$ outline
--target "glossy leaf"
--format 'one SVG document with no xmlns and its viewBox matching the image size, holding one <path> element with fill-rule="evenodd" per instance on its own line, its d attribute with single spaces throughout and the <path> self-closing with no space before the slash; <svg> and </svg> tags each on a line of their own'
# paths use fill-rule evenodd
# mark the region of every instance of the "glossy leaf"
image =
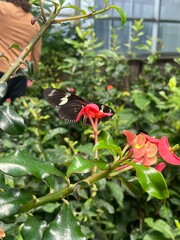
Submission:
<svg viewBox="0 0 180 240">
<path fill-rule="evenodd" d="M 84 240 L 86 239 L 84 235 L 82 234 L 79 223 L 75 217 L 73 215 L 70 205 L 64 204 L 59 214 L 56 216 L 55 220 L 51 222 L 44 232 L 43 237 L 40 239 L 45 240 Z"/>
<path fill-rule="evenodd" d="M 93 168 L 94 164 L 90 160 L 86 160 L 86 159 L 80 156 L 76 156 L 72 161 L 68 168 L 67 173 L 68 177 L 69 176 L 73 173 L 84 173 L 88 172 Z"/>
<path fill-rule="evenodd" d="M 123 177 L 121 177 L 121 181 L 123 185 L 127 190 L 131 194 L 134 196 L 141 196 L 144 192 L 144 191 L 141 186 L 137 178 L 138 177 L 131 177 L 130 179 L 130 177 L 127 179 Z"/>
<path fill-rule="evenodd" d="M 5 81 L 4 83 L 0 83 L 0 99 L 2 99 L 5 95 L 7 91 L 7 84 Z"/>
<path fill-rule="evenodd" d="M 25 128 L 24 120 L 23 119 L 20 115 L 15 112 L 11 106 L 7 106 L 0 109 L 0 128 L 6 132 L 7 133 L 11 135 L 18 135 L 23 133 Z"/>
<path fill-rule="evenodd" d="M 173 232 L 173 231 L 170 225 L 165 222 L 164 220 L 160 219 L 159 219 L 155 221 L 154 222 L 153 218 L 146 218 L 145 221 L 146 224 L 150 227 L 157 231 L 162 233 L 166 238 L 174 239 Z"/>
<path fill-rule="evenodd" d="M 118 6 L 114 5 L 111 5 L 111 8 L 113 8 L 119 13 L 121 20 L 121 25 L 124 25 L 126 21 L 126 14 L 123 9 Z"/>
<path fill-rule="evenodd" d="M 38 178 L 42 179 L 52 174 L 56 175 L 60 177 L 64 178 L 64 176 L 60 171 L 56 169 L 52 163 L 42 161 L 32 156 L 28 153 L 24 151 L 18 151 L 18 150 L 14 153 L 13 153 L 8 156 L 0 157 L 0 170 L 7 174 L 12 176 L 17 177 L 25 175 L 32 175 Z"/>
<path fill-rule="evenodd" d="M 136 170 L 136 173 L 138 180 L 140 183 L 145 192 L 159 199 L 164 199 L 169 197 L 169 194 L 166 182 L 162 174 L 158 171 L 151 167 L 146 167 L 141 164 L 140 164 L 132 162 L 131 163 L 127 163 L 133 166 Z"/>
<path fill-rule="evenodd" d="M 16 189 L 10 189 L 9 191 L 5 192 L 0 192 L 0 220 L 2 220 L 7 217 L 15 215 L 18 211 L 20 206 L 25 203 L 31 200 L 32 198 L 32 196 L 31 195 L 27 193 L 23 193 Z"/>
<path fill-rule="evenodd" d="M 121 148 L 115 144 L 113 139 L 111 135 L 107 132 L 103 130 L 99 133 L 98 140 L 99 138 L 99 140 L 95 146 L 94 146 L 93 150 L 95 151 L 96 150 L 103 149 L 107 149 L 113 154 L 111 155 L 116 155 L 117 152 L 120 156 L 121 154 Z"/>
<path fill-rule="evenodd" d="M 44 221 L 38 221 L 35 217 L 29 216 L 28 217 L 26 221 L 23 225 L 21 232 L 23 239 L 24 240 L 29 240 L 42 239 L 42 236 L 44 231 L 47 226 L 47 223 Z"/>
</svg>

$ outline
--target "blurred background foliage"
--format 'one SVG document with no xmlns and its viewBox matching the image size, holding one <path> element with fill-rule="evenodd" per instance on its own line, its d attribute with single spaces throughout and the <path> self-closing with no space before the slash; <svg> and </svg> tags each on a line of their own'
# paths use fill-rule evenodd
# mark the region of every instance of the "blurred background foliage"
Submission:
<svg viewBox="0 0 180 240">
<path fill-rule="evenodd" d="M 52 108 L 42 97 L 42 89 L 50 86 L 65 89 L 75 89 L 76 93 L 86 100 L 91 99 L 95 102 L 103 103 L 113 108 L 116 113 L 110 121 L 99 124 L 99 130 L 106 130 L 113 136 L 115 143 L 123 146 L 125 140 L 121 130 L 131 130 L 137 133 L 144 132 L 157 137 L 164 135 L 168 136 L 171 146 L 180 142 L 180 57 L 171 62 L 159 65 L 160 52 L 150 53 L 151 39 L 147 38 L 146 44 L 142 45 L 138 42 L 143 34 L 143 20 L 135 21 L 133 26 L 134 32 L 131 37 L 133 47 L 127 44 L 127 55 L 122 55 L 119 51 L 120 46 L 117 40 L 115 29 L 113 36 L 113 43 L 111 49 L 97 50 L 104 43 L 99 43 L 91 27 L 84 29 L 67 24 L 67 31 L 59 31 L 49 29 L 43 40 L 43 52 L 37 75 L 33 85 L 28 90 L 27 97 L 17 99 L 14 103 L 14 108 L 24 119 L 27 127 L 23 135 L 10 137 L 2 132 L 0 155 L 4 156 L 17 149 L 25 149 L 40 159 L 52 162 L 63 171 L 62 164 L 68 165 L 75 154 L 79 153 L 89 159 L 93 158 L 92 154 L 93 140 L 91 127 L 82 125 L 82 123 L 73 124 L 65 123 L 59 119 L 56 109 Z M 75 200 L 71 195 L 67 198 L 73 207 L 73 212 L 82 225 L 82 229 L 88 239 L 107 240 L 141 240 L 150 240 L 179 239 L 180 227 L 179 219 L 180 213 L 180 207 L 179 203 L 180 193 L 178 184 L 180 180 L 179 169 L 175 166 L 168 167 L 163 171 L 170 191 L 170 198 L 163 201 L 150 197 L 146 194 L 136 196 L 126 190 L 120 182 L 121 179 L 112 180 L 104 179 L 100 181 L 90 190 L 82 191 L 80 201 Z M 31 189 L 36 196 L 41 196 L 47 193 L 47 185 L 42 182 L 36 181 L 33 177 L 15 178 L 7 177 L 6 181 L 13 186 L 27 190 Z M 56 214 L 60 204 L 56 203 L 43 206 L 34 212 L 38 219 L 45 219 L 49 223 Z M 131 65 L 132 61 L 138 60 L 136 49 L 147 49 L 147 56 L 141 59 L 142 68 L 138 75 L 134 75 Z M 60 189 L 62 183 L 55 179 L 55 189 Z M 12 229 L 18 224 L 11 219 L 9 223 Z M 81 174 L 73 176 L 75 181 L 81 178 Z M 122 178 L 130 177 L 127 172 Z"/>
</svg>

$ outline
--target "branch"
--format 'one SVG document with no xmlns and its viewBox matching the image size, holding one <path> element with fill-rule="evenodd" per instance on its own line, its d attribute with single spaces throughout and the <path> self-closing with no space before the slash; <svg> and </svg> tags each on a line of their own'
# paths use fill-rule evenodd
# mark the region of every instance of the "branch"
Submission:
<svg viewBox="0 0 180 240">
<path fill-rule="evenodd" d="M 28 211 L 32 209 L 36 208 L 45 204 L 54 202 L 59 201 L 63 198 L 64 198 L 73 193 L 74 188 L 78 183 L 77 181 L 77 183 L 69 185 L 69 186 L 65 188 L 54 193 L 48 194 L 44 196 L 39 198 L 35 198 L 29 202 L 22 206 L 20 208 L 18 212 L 19 213 L 27 212 Z M 84 182 L 89 186 L 93 185 L 95 183 L 101 179 L 102 179 L 109 176 L 110 173 L 114 172 L 115 169 L 119 166 L 123 159 L 123 158 L 110 164 L 109 167 L 105 170 L 103 170 L 98 173 L 92 175 L 81 181 L 82 182 Z"/>
</svg>

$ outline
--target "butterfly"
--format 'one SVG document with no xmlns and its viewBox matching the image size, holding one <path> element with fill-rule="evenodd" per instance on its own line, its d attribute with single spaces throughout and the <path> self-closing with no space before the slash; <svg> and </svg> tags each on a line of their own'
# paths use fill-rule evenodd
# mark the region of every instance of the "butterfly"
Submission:
<svg viewBox="0 0 180 240">
<path fill-rule="evenodd" d="M 67 91 L 63 91 L 58 89 L 52 88 L 46 88 L 48 89 L 44 89 L 43 94 L 45 99 L 53 106 L 55 106 L 58 110 L 59 118 L 65 121 L 72 122 L 76 122 L 76 119 L 79 113 L 83 107 L 92 102 L 88 101 L 89 102 L 84 101 L 81 97 L 71 92 Z M 101 104 L 95 104 L 98 105 L 100 111 L 108 113 L 112 113 L 112 116 L 106 116 L 102 118 L 101 117 L 101 121 L 106 121 L 114 115 L 114 111 L 109 107 L 105 105 Z M 85 125 L 89 124 L 89 120 L 88 119 L 84 117 L 83 124 Z"/>
</svg>

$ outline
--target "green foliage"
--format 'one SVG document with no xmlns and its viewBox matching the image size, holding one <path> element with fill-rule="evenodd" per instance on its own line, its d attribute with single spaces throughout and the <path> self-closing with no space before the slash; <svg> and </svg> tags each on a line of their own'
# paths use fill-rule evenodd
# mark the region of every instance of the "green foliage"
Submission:
<svg viewBox="0 0 180 240">
<path fill-rule="evenodd" d="M 0 168 L 1 172 L 0 177 L 0 226 L 6 233 L 5 239 L 40 239 L 44 240 L 48 239 L 98 239 L 107 240 L 132 239 L 136 240 L 161 239 L 177 239 L 180 235 L 178 216 L 180 211 L 179 202 L 180 192 L 177 184 L 180 180 L 177 167 L 167 167 L 162 175 L 153 168 L 149 168 L 133 163 L 129 167 L 129 171 L 119 172 L 115 170 L 122 161 L 124 140 L 121 130 L 129 128 L 137 132 L 143 131 L 158 136 L 167 135 L 172 143 L 178 143 L 180 129 L 179 114 L 180 110 L 179 101 L 180 94 L 179 81 L 179 68 L 169 64 L 159 67 L 156 61 L 159 53 L 150 54 L 145 62 L 143 70 L 138 77 L 138 82 L 134 81 L 128 89 L 123 80 L 130 75 L 129 59 L 112 50 L 96 51 L 102 43 L 98 43 L 92 29 L 83 30 L 79 27 L 72 27 L 73 36 L 54 33 L 45 38 L 44 52 L 40 66 L 39 80 L 29 90 L 30 97 L 17 99 L 10 108 L 6 102 L 0 109 L 0 126 L 3 131 L 1 139 Z M 108 122 L 100 122 L 99 142 L 93 147 L 92 130 L 90 126 L 84 126 L 80 123 L 74 124 L 64 123 L 58 118 L 57 113 L 42 97 L 42 86 L 46 87 L 47 85 L 60 86 L 65 88 L 74 87 L 79 94 L 86 99 L 91 98 L 101 103 L 109 104 L 116 112 L 115 116 Z M 134 32 L 131 38 L 133 48 L 149 50 L 152 43 L 148 38 L 145 46 L 138 46 L 138 42 L 143 34 L 142 20 L 134 22 Z M 123 23 L 125 19 L 125 13 L 117 6 L 110 6 L 119 12 Z M 0 97 L 4 96 L 7 86 L 3 84 L 0 88 Z M 61 5 L 66 8 L 65 1 L 54 1 L 55 6 Z M 77 10 L 82 14 L 86 13 L 71 4 L 69 7 Z M 132 45 L 127 45 L 129 53 L 133 58 Z M 94 153 L 99 150 L 99 158 L 94 160 Z M 113 89 L 107 90 L 107 85 L 112 85 Z M 108 6 L 108 1 L 104 1 L 105 5 Z M 25 214 L 29 209 L 31 213 Z M 10 139 L 8 134 L 13 134 Z M 175 60 L 179 65 L 179 59 Z M 170 197 L 165 201 L 161 200 Z"/>
</svg>

